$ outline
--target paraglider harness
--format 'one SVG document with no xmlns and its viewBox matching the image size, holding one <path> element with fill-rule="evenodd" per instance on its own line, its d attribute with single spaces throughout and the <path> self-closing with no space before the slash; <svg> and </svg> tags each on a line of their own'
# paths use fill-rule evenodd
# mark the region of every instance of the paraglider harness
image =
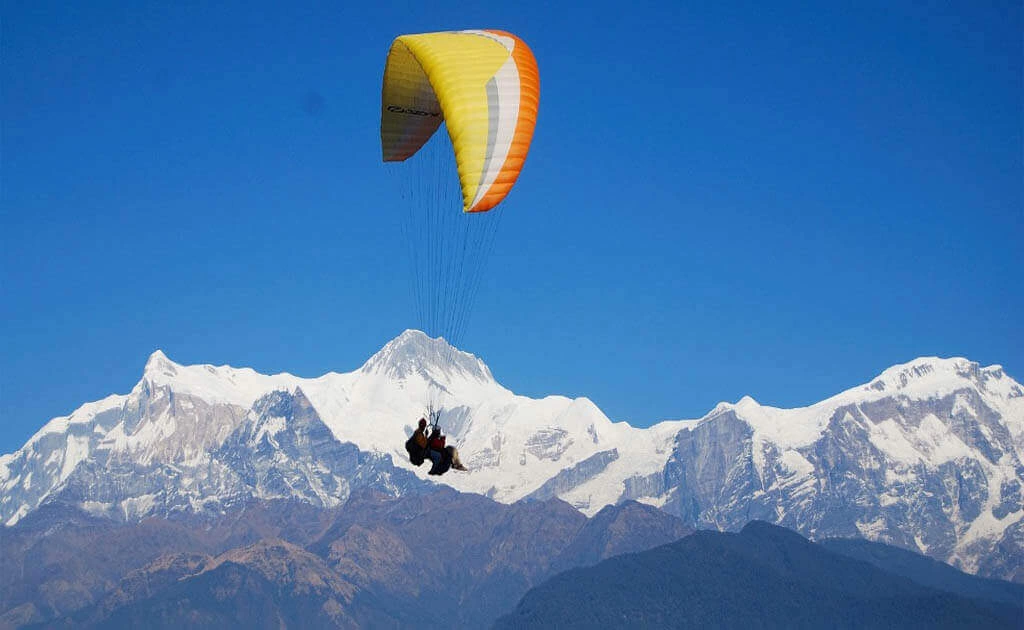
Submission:
<svg viewBox="0 0 1024 630">
<path fill-rule="evenodd" d="M 425 449 L 416 442 L 416 433 L 406 441 L 406 449 L 409 454 L 411 463 L 417 466 L 421 465 L 428 459 L 431 449 L 440 454 L 439 462 L 433 463 L 429 475 L 441 475 L 448 471 L 452 464 L 452 457 L 447 448 L 433 449 L 431 443 L 435 437 L 440 435 L 439 421 L 440 415 L 440 410 L 435 410 L 432 405 L 427 410 L 429 434 L 425 430 L 424 434 L 428 441 Z"/>
</svg>

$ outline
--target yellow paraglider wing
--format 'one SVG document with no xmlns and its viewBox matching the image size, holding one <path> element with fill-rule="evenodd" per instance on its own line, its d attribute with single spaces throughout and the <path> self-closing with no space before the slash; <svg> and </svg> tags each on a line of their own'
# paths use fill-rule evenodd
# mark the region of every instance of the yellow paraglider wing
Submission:
<svg viewBox="0 0 1024 630">
<path fill-rule="evenodd" d="M 388 54 L 382 91 L 381 138 L 384 161 L 403 161 L 418 152 L 444 120 L 453 146 L 462 190 L 464 212 L 480 212 L 491 209 L 503 200 L 518 177 L 528 152 L 536 120 L 539 97 L 539 78 L 535 59 L 524 42 L 511 34 L 491 29 L 400 36 L 395 39 Z"/>
</svg>

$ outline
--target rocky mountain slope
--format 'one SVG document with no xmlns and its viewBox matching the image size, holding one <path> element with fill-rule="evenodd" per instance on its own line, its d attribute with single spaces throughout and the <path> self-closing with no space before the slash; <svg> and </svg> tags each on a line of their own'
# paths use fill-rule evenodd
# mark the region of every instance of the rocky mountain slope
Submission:
<svg viewBox="0 0 1024 630">
<path fill-rule="evenodd" d="M 591 520 L 560 500 L 503 505 L 481 496 L 433 486 L 426 493 L 394 498 L 373 489 L 355 489 L 344 506 L 324 509 L 299 500 L 259 500 L 229 508 L 220 516 L 178 513 L 172 518 L 151 518 L 126 523 L 93 516 L 71 506 L 51 502 L 4 532 L 0 539 L 0 629 L 38 623 L 92 627 L 405 627 L 486 627 L 529 589 L 562 569 L 590 565 L 617 554 L 643 550 L 692 533 L 682 522 L 652 507 L 633 502 L 608 507 Z"/>
</svg>

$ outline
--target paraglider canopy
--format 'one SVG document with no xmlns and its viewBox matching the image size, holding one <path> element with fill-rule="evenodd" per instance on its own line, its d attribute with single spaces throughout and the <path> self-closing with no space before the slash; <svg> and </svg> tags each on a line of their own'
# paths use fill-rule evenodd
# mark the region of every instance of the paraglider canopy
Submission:
<svg viewBox="0 0 1024 630">
<path fill-rule="evenodd" d="M 380 126 L 382 159 L 396 177 L 393 190 L 401 195 L 404 212 L 402 227 L 411 266 L 418 327 L 430 336 L 445 338 L 441 369 L 452 367 L 455 349 L 467 327 L 475 295 L 480 286 L 506 198 L 520 174 L 532 140 L 539 100 L 539 79 L 536 61 L 527 45 L 513 34 L 496 30 L 462 30 L 397 36 L 390 45 L 383 76 Z M 430 412 L 426 417 L 434 426 L 450 392 L 430 378 L 424 402 Z M 436 133 L 444 125 L 447 134 Z"/>
<path fill-rule="evenodd" d="M 510 33 L 496 30 L 468 30 L 399 36 L 392 44 L 387 58 L 382 91 L 381 136 L 383 160 L 387 162 L 403 161 L 416 153 L 445 121 L 454 151 L 465 212 L 483 212 L 491 209 L 503 200 L 519 176 L 529 148 L 536 120 L 539 96 L 539 75 L 533 54 L 522 40 Z"/>
</svg>

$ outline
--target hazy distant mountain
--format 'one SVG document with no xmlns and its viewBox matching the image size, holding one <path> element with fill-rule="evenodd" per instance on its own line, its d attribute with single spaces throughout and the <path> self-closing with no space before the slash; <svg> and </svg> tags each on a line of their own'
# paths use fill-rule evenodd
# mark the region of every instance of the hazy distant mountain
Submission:
<svg viewBox="0 0 1024 630">
<path fill-rule="evenodd" d="M 807 541 L 791 531 L 754 520 L 739 533 L 699 532 L 676 542 L 636 554 L 620 555 L 591 567 L 570 570 L 529 591 L 512 612 L 496 622 L 495 628 L 620 628 L 649 627 L 788 628 L 1019 628 L 1024 616 L 1024 601 L 1008 604 L 925 587 L 906 578 Z M 964 581 L 984 581 L 961 573 Z"/>
<path fill-rule="evenodd" d="M 356 491 L 342 508 L 320 509 L 297 500 L 259 500 L 218 517 L 178 514 L 173 520 L 151 518 L 135 523 L 93 517 L 72 507 L 51 504 L 31 514 L 0 536 L 0 627 L 18 627 L 34 623 L 72 624 L 90 627 L 395 627 L 484 627 L 513 606 L 526 591 L 562 568 L 585 566 L 626 551 L 641 550 L 675 540 L 692 532 L 677 519 L 653 508 L 632 502 L 608 508 L 592 520 L 559 500 L 503 505 L 481 496 L 439 488 L 428 493 L 395 499 L 370 489 Z"/>
<path fill-rule="evenodd" d="M 787 410 L 763 406 L 748 398 L 718 406 L 702 419 L 664 422 L 643 430 L 609 420 L 590 400 L 553 396 L 538 400 L 518 396 L 499 385 L 481 360 L 413 330 L 404 332 L 354 372 L 305 379 L 286 374 L 265 376 L 244 368 L 178 365 L 158 351 L 149 358 L 142 379 L 128 394 L 111 396 L 50 421 L 18 451 L 0 457 L 0 518 L 9 527 L 50 500 L 71 503 L 92 514 L 132 521 L 150 516 L 201 515 L 212 518 L 253 500 L 290 499 L 329 509 L 343 504 L 351 492 L 365 487 L 395 497 L 424 493 L 437 482 L 504 502 L 560 498 L 589 516 L 629 498 L 653 505 L 695 527 L 735 531 L 754 518 L 781 524 L 815 538 L 860 536 L 920 551 L 978 574 L 1024 581 L 1024 389 L 997 366 L 983 368 L 966 360 L 926 358 L 890 368 L 873 381 L 806 408 Z M 434 478 L 408 463 L 402 444 L 429 401 L 442 406 L 441 423 L 473 472 Z"/>
</svg>

